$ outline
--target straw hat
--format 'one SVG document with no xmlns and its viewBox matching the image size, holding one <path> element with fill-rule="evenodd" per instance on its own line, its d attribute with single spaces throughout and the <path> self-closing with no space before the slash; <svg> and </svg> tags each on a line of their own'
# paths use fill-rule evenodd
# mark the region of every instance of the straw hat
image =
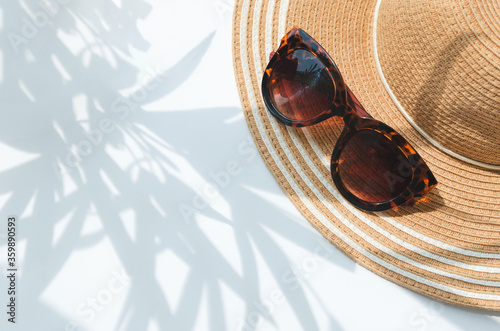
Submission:
<svg viewBox="0 0 500 331">
<path fill-rule="evenodd" d="M 444 301 L 471 307 L 500 310 L 500 11 L 497 0 L 466 1 L 420 0 L 236 0 L 233 31 L 233 54 L 236 78 L 244 113 L 250 130 L 265 162 L 286 194 L 312 225 L 335 245 L 358 263 L 387 279 L 421 293 Z M 374 213 L 357 209 L 342 198 L 332 183 L 329 160 L 336 141 L 342 129 L 342 120 L 334 119 L 306 128 L 285 127 L 269 115 L 262 100 L 260 86 L 270 53 L 278 48 L 280 40 L 294 26 L 301 27 L 324 47 L 339 67 L 345 81 L 370 114 L 393 128 L 406 138 L 424 159 L 439 183 L 423 202 L 413 206 L 401 206 L 396 210 Z"/>
</svg>

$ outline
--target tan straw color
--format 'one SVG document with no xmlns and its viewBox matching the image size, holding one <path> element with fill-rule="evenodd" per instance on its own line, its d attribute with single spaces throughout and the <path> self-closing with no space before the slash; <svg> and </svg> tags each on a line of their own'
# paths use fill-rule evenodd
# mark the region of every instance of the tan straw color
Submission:
<svg viewBox="0 0 500 331">
<path fill-rule="evenodd" d="M 461 305 L 500 311 L 500 3 L 496 0 L 296 0 L 236 0 L 233 28 L 233 54 L 236 78 L 244 113 L 250 130 L 265 162 L 288 197 L 316 229 L 355 261 L 384 278 L 434 298 Z M 362 211 L 349 204 L 338 192 L 332 181 L 330 171 L 330 155 L 342 129 L 342 120 L 334 119 L 306 128 L 290 128 L 278 123 L 267 111 L 262 99 L 260 85 L 269 54 L 278 48 L 280 40 L 293 26 L 299 26 L 320 43 L 336 62 L 347 84 L 367 110 L 374 118 L 387 124 L 404 136 L 423 158 L 439 182 L 425 200 L 413 206 L 401 206 L 396 210 L 375 213 Z"/>
</svg>

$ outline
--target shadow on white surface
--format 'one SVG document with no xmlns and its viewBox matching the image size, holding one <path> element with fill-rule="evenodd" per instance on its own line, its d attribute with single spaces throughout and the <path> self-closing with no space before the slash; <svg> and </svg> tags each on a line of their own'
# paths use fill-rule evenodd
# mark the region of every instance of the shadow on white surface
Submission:
<svg viewBox="0 0 500 331">
<path fill-rule="evenodd" d="M 26 5 L 11 3 L 3 9 L 6 27 L 1 32 L 4 41 L 10 35 L 11 49 L 4 49 L 1 105 L 4 109 L 0 129 L 0 141 L 18 154 L 29 155 L 27 159 L 0 172 L 1 194 L 6 197 L 1 214 L 17 213 L 20 220 L 18 241 L 25 244 L 21 269 L 18 327 L 25 329 L 65 329 L 94 330 L 105 329 L 94 321 L 99 312 L 104 309 L 97 290 L 97 303 L 78 305 L 63 313 L 65 305 L 71 305 L 72 288 L 85 287 L 85 280 L 100 284 L 106 258 L 95 264 L 87 260 L 75 281 L 59 275 L 76 254 L 108 240 L 131 283 L 113 328 L 121 330 L 146 330 L 153 320 L 161 331 L 174 327 L 178 330 L 194 330 L 203 304 L 203 296 L 207 296 L 209 329 L 228 329 L 221 291 L 222 283 L 247 304 L 249 314 L 261 287 L 255 253 L 257 249 L 280 285 L 282 273 L 290 268 L 289 259 L 264 228 L 271 230 L 300 246 L 306 246 L 303 235 L 304 226 L 296 222 L 284 224 L 282 211 L 243 186 L 263 189 L 258 179 L 248 176 L 240 182 L 237 195 L 220 194 L 200 200 L 224 200 L 225 211 L 221 212 L 210 203 L 194 209 L 193 215 L 178 213 L 183 201 L 176 197 L 195 197 L 200 194 L 185 177 L 186 173 L 199 174 L 199 181 L 214 181 L 206 175 L 207 163 L 215 165 L 225 147 L 240 148 L 243 161 L 258 158 L 251 141 L 245 145 L 228 143 L 234 137 L 241 136 L 241 122 L 230 121 L 241 109 L 231 107 L 147 112 L 142 106 L 167 96 L 189 79 L 207 51 L 214 37 L 212 32 L 167 71 L 159 72 L 143 85 L 125 95 L 118 91 L 135 86 L 139 68 L 124 60 L 135 50 L 146 51 L 148 43 L 135 26 L 135 21 L 148 15 L 152 7 L 145 1 L 122 1 L 122 9 L 95 2 L 89 7 L 82 2 L 73 1 L 54 9 L 50 23 L 35 28 L 30 38 L 25 35 L 17 17 L 32 17 L 42 11 L 34 1 Z M 157 274 L 157 255 L 166 250 L 172 252 L 190 268 L 176 310 L 169 304 Z M 200 220 L 220 223 L 230 227 L 237 242 L 237 254 L 243 262 L 239 270 L 228 262 L 205 232 Z M 301 286 L 293 291 L 283 285 L 281 290 L 292 306 L 303 329 L 318 328 Z M 122 215 L 130 209 L 136 223 L 132 234 Z M 256 208 L 262 210 L 261 218 L 248 222 L 247 212 Z M 11 33 L 16 33 L 24 41 L 14 40 Z M 88 231 L 90 214 L 95 218 Z M 354 267 L 350 261 L 345 260 L 347 269 Z M 78 320 L 74 323 L 67 319 L 73 315 Z M 182 169 L 184 161 L 191 168 Z M 85 293 L 79 299 L 86 302 Z M 224 134 L 212 133 L 222 129 Z"/>
</svg>

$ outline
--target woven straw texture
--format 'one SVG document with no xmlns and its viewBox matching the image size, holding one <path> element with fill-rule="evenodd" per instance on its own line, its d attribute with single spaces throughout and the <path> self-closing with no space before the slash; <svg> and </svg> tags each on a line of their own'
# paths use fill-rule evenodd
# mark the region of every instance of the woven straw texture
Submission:
<svg viewBox="0 0 500 331">
<path fill-rule="evenodd" d="M 283 190 L 308 221 L 323 235 L 359 264 L 387 279 L 421 293 L 445 301 L 465 306 L 495 310 L 500 310 L 500 172 L 472 165 L 443 153 L 418 132 L 397 107 L 383 84 L 376 65 L 373 41 L 373 24 L 377 1 L 373 0 L 336 1 L 306 0 L 297 1 L 277 0 L 236 0 L 233 27 L 233 54 L 236 79 L 244 113 L 250 130 L 264 160 Z M 346 82 L 371 115 L 392 127 L 405 137 L 424 159 L 436 177 L 439 183 L 424 202 L 411 207 L 405 206 L 387 212 L 371 213 L 356 209 L 341 197 L 332 182 L 329 167 L 331 152 L 342 129 L 341 120 L 332 119 L 315 126 L 297 129 L 283 126 L 268 114 L 261 97 L 260 84 L 270 51 L 276 50 L 283 35 L 295 25 L 300 26 L 321 44 L 333 58 L 341 71 Z M 395 31 L 386 33 L 380 41 L 382 49 L 387 50 L 380 58 L 381 67 L 389 72 L 386 78 L 391 87 L 403 85 L 393 91 L 403 106 L 409 107 L 417 102 L 413 98 L 421 86 L 412 85 L 418 80 L 439 85 L 440 80 L 431 78 L 436 61 L 430 61 L 419 73 L 421 77 L 404 78 L 399 76 L 412 75 L 412 68 L 400 62 L 392 72 L 392 63 L 400 59 L 398 51 L 386 49 L 395 48 L 388 34 L 397 32 L 398 38 L 404 38 L 408 32 Z M 450 137 L 460 138 L 462 133 L 450 133 L 445 139 L 437 129 L 428 134 L 458 153 L 463 152 L 466 156 L 494 164 L 498 161 L 499 126 L 488 125 L 483 129 L 477 123 L 473 133 L 481 136 L 488 152 L 481 154 L 480 150 L 456 149 Z M 453 91 L 445 90 L 447 101 L 419 101 L 427 107 L 426 114 L 407 113 L 422 127 L 435 120 L 430 106 L 452 107 Z M 478 120 L 472 113 L 455 124 L 439 118 L 446 130 L 452 131 L 456 128 L 467 131 L 467 123 Z M 388 9 L 382 12 L 382 3 L 378 26 L 390 24 L 387 15 L 393 15 Z M 474 92 L 473 87 L 462 90 L 477 96 L 484 92 L 491 100 L 495 95 L 486 93 L 483 85 Z M 450 6 L 421 9 L 415 12 L 451 7 L 451 0 L 444 0 Z M 478 136 L 467 136 L 460 145 L 466 145 Z M 490 57 L 493 69 L 498 67 L 498 58 Z M 449 13 L 437 13 L 441 20 L 449 18 Z M 422 93 L 433 93 L 434 89 L 426 87 Z M 437 29 L 442 22 L 428 22 Z M 459 77 L 455 77 L 451 84 L 458 84 Z M 490 117 L 488 124 L 498 120 Z M 422 1 L 413 1 L 417 5 L 422 6 Z M 462 41 L 467 49 L 469 43 Z M 410 66 L 419 66 L 418 61 Z M 447 72 L 458 72 L 456 68 Z"/>
<path fill-rule="evenodd" d="M 393 92 L 404 109 L 417 125 L 442 146 L 468 158 L 489 164 L 500 165 L 500 135 L 498 130 L 500 123 L 500 5 L 497 0 L 481 1 L 443 1 L 437 2 L 419 1 L 382 0 L 377 25 L 377 48 L 384 75 Z"/>
</svg>

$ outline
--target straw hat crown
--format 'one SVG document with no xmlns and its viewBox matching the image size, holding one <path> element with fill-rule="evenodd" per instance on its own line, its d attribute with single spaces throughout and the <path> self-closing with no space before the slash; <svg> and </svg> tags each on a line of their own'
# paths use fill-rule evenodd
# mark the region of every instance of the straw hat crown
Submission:
<svg viewBox="0 0 500 331">
<path fill-rule="evenodd" d="M 499 18 L 500 6 L 498 0 L 462 1 L 382 0 L 379 10 L 377 28 L 377 48 L 381 69 L 394 98 L 399 102 L 401 111 L 407 115 L 414 126 L 419 128 L 439 145 L 469 159 L 489 164 L 500 166 L 500 22 Z"/>
</svg>

